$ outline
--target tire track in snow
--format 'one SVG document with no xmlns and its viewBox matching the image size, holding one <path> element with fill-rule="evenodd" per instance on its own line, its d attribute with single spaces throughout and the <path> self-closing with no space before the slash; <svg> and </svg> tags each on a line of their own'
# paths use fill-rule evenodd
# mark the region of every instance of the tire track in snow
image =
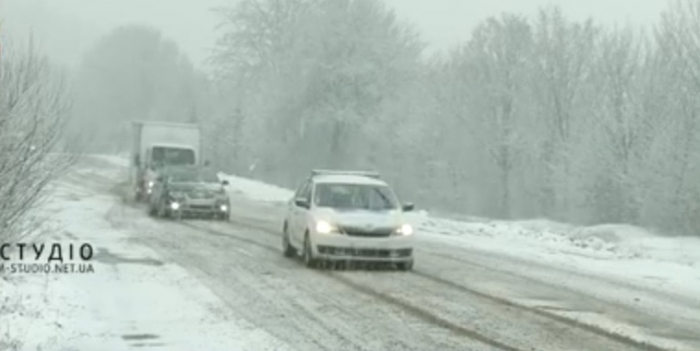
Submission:
<svg viewBox="0 0 700 351">
<path fill-rule="evenodd" d="M 463 265 L 467 265 L 475 269 L 486 272 L 491 276 L 500 275 L 500 280 L 509 282 L 507 286 L 515 286 L 526 301 L 528 296 L 534 296 L 530 288 L 520 290 L 520 287 L 535 286 L 540 296 L 555 296 L 548 299 L 555 301 L 557 296 L 564 292 L 567 298 L 560 300 L 563 304 L 559 310 L 575 313 L 580 312 L 589 312 L 605 315 L 612 315 L 631 326 L 645 329 L 664 338 L 700 344 L 700 340 L 695 332 L 697 319 L 690 319 L 671 314 L 664 310 L 655 311 L 639 310 L 624 301 L 623 296 L 631 299 L 631 295 L 623 294 L 618 301 L 613 301 L 583 293 L 568 285 L 557 285 L 542 278 L 514 272 L 510 270 L 495 267 L 495 263 L 489 264 L 466 258 L 438 251 L 436 246 L 423 249 L 429 256 Z M 488 289 L 470 287 L 456 281 L 464 278 L 449 274 L 449 267 L 446 274 L 440 274 L 417 269 L 415 273 L 427 278 L 507 304 L 517 305 L 530 309 L 536 313 L 556 319 L 567 324 L 576 324 L 595 333 L 602 334 L 614 339 L 632 339 L 621 334 L 612 332 L 608 330 L 589 323 L 570 318 L 553 311 L 543 310 L 541 306 L 531 306 L 518 303 L 508 298 L 498 296 L 487 292 Z M 639 341 L 641 349 L 658 351 L 666 349 L 648 342 Z M 619 288 L 643 294 L 648 291 L 631 289 L 626 285 Z M 696 307 L 686 301 L 672 301 L 678 303 L 686 304 Z M 662 325 L 658 324 L 663 313 L 664 318 Z M 651 291 L 651 297 L 657 296 L 658 292 Z M 671 297 L 661 296 L 665 301 Z M 528 263 L 517 261 L 523 265 Z M 499 288 L 507 288 L 499 284 Z M 479 260 L 485 259 L 479 256 Z"/>
<path fill-rule="evenodd" d="M 626 336 L 592 325 L 583 323 L 552 312 L 519 304 L 513 301 L 472 289 L 421 270 L 415 270 L 412 274 L 416 276 L 425 278 L 463 292 L 507 306 L 520 309 L 539 316 L 545 317 L 562 324 L 585 331 L 624 345 L 647 351 L 669 351 L 658 346 L 636 340 Z M 415 316 L 420 318 L 429 323 L 434 324 L 475 340 L 483 342 L 489 338 L 475 331 L 467 329 L 448 321 L 429 311 L 398 300 L 391 296 L 380 293 L 365 285 L 348 281 L 344 278 L 327 272 L 321 272 L 356 290 L 374 297 L 403 309 Z M 281 250 L 275 245 L 271 245 L 252 238 L 233 235 L 226 230 L 214 229 L 209 226 L 196 225 L 189 222 L 178 222 L 181 224 L 198 230 L 202 230 L 215 235 L 228 237 L 238 241 L 258 246 L 278 255 Z M 243 220 L 232 220 L 232 224 L 261 231 L 271 237 L 279 238 L 279 233 L 270 229 L 270 222 L 247 219 Z M 491 339 L 492 343 L 485 343 L 503 350 L 519 350 Z M 231 225 L 221 223 L 227 227 Z"/>
<path fill-rule="evenodd" d="M 428 349 L 459 350 L 465 349 L 491 351 L 493 348 L 465 347 L 465 343 L 438 328 L 431 329 L 419 324 L 416 330 L 400 326 L 405 322 L 385 304 L 376 304 L 377 300 L 353 294 L 349 295 L 347 287 L 332 280 L 321 279 L 315 272 L 294 265 L 291 271 L 280 264 L 287 265 L 290 261 L 269 245 L 254 244 L 249 240 L 238 240 L 225 233 L 211 233 L 192 223 L 163 220 L 154 221 L 146 217 L 134 216 L 134 207 L 126 211 L 111 211 L 149 233 L 159 232 L 163 234 L 145 235 L 138 242 L 150 241 L 150 246 L 168 259 L 185 267 L 191 267 L 197 277 L 237 313 L 291 345 L 302 345 L 299 350 L 407 350 L 422 351 Z M 253 260 L 248 256 L 231 257 L 230 252 L 236 248 L 247 248 L 249 252 L 264 262 Z M 292 274 L 293 280 L 279 280 L 280 269 Z M 288 315 L 287 319 L 273 315 L 279 312 Z M 359 311 L 363 311 L 364 318 L 357 318 Z M 148 226 L 149 221 L 154 230 Z M 306 277 L 295 277 L 300 274 Z"/>
<path fill-rule="evenodd" d="M 485 293 L 456 283 L 442 278 L 431 273 L 417 269 L 414 270 L 411 274 L 422 277 L 478 297 L 490 300 L 506 306 L 517 308 L 530 313 L 547 318 L 559 323 L 588 332 L 593 334 L 627 346 L 646 351 L 673 351 L 657 345 L 642 341 L 637 340 L 628 336 L 570 318 L 561 315 L 556 313 L 520 304 L 508 299 Z M 270 229 L 268 223 L 253 223 L 232 219 L 230 223 L 262 231 L 268 235 L 279 239 L 280 234 Z M 237 236 L 234 238 L 256 245 L 265 246 L 265 248 L 273 252 L 280 252 L 279 248 L 248 238 Z M 186 223 L 184 224 L 192 227 L 221 235 L 230 235 L 225 233 L 211 228 Z M 426 311 L 423 316 L 429 320 L 433 320 L 434 317 L 440 320 L 438 316 L 429 317 L 431 313 Z M 392 301 L 391 296 L 385 296 L 386 300 Z M 460 328 L 459 326 L 451 326 L 456 330 Z"/>
<path fill-rule="evenodd" d="M 373 282 L 361 281 L 355 281 L 332 271 L 318 270 L 317 272 L 345 284 L 357 291 L 373 297 L 402 309 L 410 314 L 427 322 L 449 330 L 454 333 L 483 343 L 501 350 L 513 351 L 526 349 L 507 344 L 474 329 L 465 327 L 460 323 L 455 322 L 405 299 L 398 298 L 394 295 L 381 292 L 372 287 Z M 424 273 L 416 272 L 408 276 L 425 277 L 436 283 L 454 288 L 458 287 L 459 291 L 482 298 L 486 298 L 493 302 L 560 323 L 565 320 L 564 325 L 601 337 L 624 346 L 649 351 L 667 351 L 650 345 L 644 345 L 640 348 L 640 343 L 623 337 L 621 339 L 613 338 L 607 333 L 603 334 L 596 333 L 564 317 L 552 318 L 551 315 L 540 310 L 534 310 L 526 306 L 519 305 L 509 301 L 480 293 L 476 294 L 470 289 L 458 286 L 451 282 L 441 280 Z M 183 225 L 207 232 L 219 236 L 227 236 L 235 240 L 251 243 L 277 255 L 280 255 L 280 249 L 269 243 L 242 237 L 218 229 L 219 225 L 199 225 L 183 221 Z M 279 238 L 279 235 L 273 232 L 266 231 L 266 236 Z M 420 289 L 421 285 L 414 281 L 410 285 Z M 259 227 L 243 224 L 247 227 L 259 230 Z M 397 272 L 400 276 L 403 272 Z"/>
</svg>

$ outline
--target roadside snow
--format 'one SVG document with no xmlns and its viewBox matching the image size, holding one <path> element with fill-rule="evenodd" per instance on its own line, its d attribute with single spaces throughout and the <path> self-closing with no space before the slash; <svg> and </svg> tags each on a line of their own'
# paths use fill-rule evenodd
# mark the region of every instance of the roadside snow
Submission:
<svg viewBox="0 0 700 351">
<path fill-rule="evenodd" d="M 528 259 L 577 272 L 584 272 L 616 279 L 681 294 L 691 297 L 700 296 L 700 238 L 682 237 L 662 237 L 637 227 L 626 225 L 603 225 L 588 227 L 578 227 L 542 220 L 518 222 L 497 221 L 476 223 L 458 222 L 434 218 L 428 218 L 419 225 L 419 232 L 429 239 L 449 242 L 520 258 Z"/>
<path fill-rule="evenodd" d="M 116 166 L 127 167 L 129 166 L 129 154 L 111 155 L 96 154 L 94 155 L 85 155 L 93 159 L 101 159 L 109 162 Z"/>
<path fill-rule="evenodd" d="M 124 350 L 149 346 L 159 346 L 169 350 L 283 350 L 285 346 L 271 336 L 245 321 L 221 312 L 226 309 L 215 295 L 186 273 L 184 268 L 166 262 L 150 249 L 134 243 L 133 238 L 139 235 L 135 228 L 115 228 L 105 218 L 107 211 L 120 210 L 113 197 L 90 187 L 80 187 L 67 181 L 56 183 L 50 200 L 42 208 L 47 214 L 46 228 L 53 229 L 32 239 L 31 243 L 59 243 L 63 245 L 89 243 L 94 248 L 93 273 L 6 273 L 5 277 L 0 276 L 0 349 L 21 350 L 63 349 L 80 350 Z"/>
<path fill-rule="evenodd" d="M 227 180 L 229 183 L 228 190 L 232 192 L 237 192 L 242 194 L 252 200 L 271 202 L 285 202 L 292 198 L 294 194 L 294 191 L 265 183 L 240 177 L 236 176 L 219 173 L 219 178 L 222 180 Z"/>
</svg>

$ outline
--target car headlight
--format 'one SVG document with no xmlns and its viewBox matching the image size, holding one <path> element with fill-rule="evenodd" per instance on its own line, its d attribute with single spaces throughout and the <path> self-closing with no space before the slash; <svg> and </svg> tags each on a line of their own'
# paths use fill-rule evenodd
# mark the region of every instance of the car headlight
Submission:
<svg viewBox="0 0 700 351">
<path fill-rule="evenodd" d="M 403 225 L 396 229 L 396 234 L 399 235 L 409 235 L 413 234 L 413 229 L 411 225 L 407 224 L 403 224 Z"/>
<path fill-rule="evenodd" d="M 319 233 L 324 234 L 328 234 L 335 231 L 335 228 L 330 223 L 326 221 L 321 220 L 316 223 L 316 231 Z"/>
</svg>

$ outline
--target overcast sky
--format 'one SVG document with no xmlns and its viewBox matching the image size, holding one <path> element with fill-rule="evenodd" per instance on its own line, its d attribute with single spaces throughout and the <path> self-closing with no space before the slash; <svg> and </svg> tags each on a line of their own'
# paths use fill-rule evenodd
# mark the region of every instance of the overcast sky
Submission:
<svg viewBox="0 0 700 351">
<path fill-rule="evenodd" d="M 235 0 L 0 0 L 0 24 L 5 40 L 9 37 L 13 41 L 27 37 L 31 28 L 39 45 L 56 60 L 71 66 L 77 64 L 86 48 L 93 44 L 97 38 L 116 26 L 133 23 L 148 24 L 161 30 L 164 35 L 177 42 L 195 64 L 200 65 L 207 56 L 216 39 L 217 16 L 209 9 Z M 567 16 L 576 19 L 591 17 L 604 24 L 624 24 L 645 25 L 652 24 L 667 5 L 667 0 L 385 0 L 387 4 L 394 9 L 399 17 L 414 24 L 429 44 L 432 51 L 440 51 L 468 39 L 472 28 L 484 19 L 505 11 L 533 15 L 540 6 L 554 3 L 560 5 Z"/>
</svg>

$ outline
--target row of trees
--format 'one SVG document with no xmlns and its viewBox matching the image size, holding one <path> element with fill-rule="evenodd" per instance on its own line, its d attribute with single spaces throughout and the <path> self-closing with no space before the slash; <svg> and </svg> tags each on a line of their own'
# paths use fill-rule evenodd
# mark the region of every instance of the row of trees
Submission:
<svg viewBox="0 0 700 351">
<path fill-rule="evenodd" d="M 200 122 L 205 129 L 208 157 L 224 170 L 291 187 L 313 167 L 372 168 L 381 171 L 396 187 L 402 196 L 432 209 L 505 219 L 544 217 L 580 223 L 627 222 L 662 229 L 667 232 L 692 234 L 699 225 L 700 182 L 696 181 L 700 159 L 697 130 L 700 84 L 700 1 L 689 0 L 674 2 L 651 33 L 627 27 L 603 27 L 592 21 L 572 21 L 556 7 L 543 8 L 534 19 L 508 13 L 484 21 L 473 32 L 470 39 L 444 56 L 425 58 L 419 34 L 379 2 L 372 0 L 244 0 L 220 9 L 222 34 L 211 58 L 213 73 L 210 78 L 195 69 L 173 43 L 150 28 L 133 26 L 116 29 L 89 51 L 73 83 L 76 89 L 72 123 L 74 146 L 96 152 L 128 150 L 128 122 L 135 119 Z"/>
<path fill-rule="evenodd" d="M 543 8 L 534 19 L 507 13 L 481 23 L 468 41 L 442 58 L 424 59 L 418 35 L 378 2 L 369 0 L 246 0 L 221 10 L 224 30 L 212 59 L 218 82 L 228 90 L 226 101 L 207 123 L 222 153 L 218 161 L 237 172 L 249 172 L 253 163 L 259 178 L 290 186 L 313 167 L 376 168 L 397 185 L 402 195 L 432 208 L 499 218 L 545 217 L 582 223 L 628 222 L 691 235 L 700 225 L 700 184 L 697 177 L 700 160 L 697 129 L 700 85 L 700 2 L 692 0 L 673 3 L 652 33 L 630 28 L 607 28 L 590 21 L 571 21 L 557 8 Z"/>
</svg>

